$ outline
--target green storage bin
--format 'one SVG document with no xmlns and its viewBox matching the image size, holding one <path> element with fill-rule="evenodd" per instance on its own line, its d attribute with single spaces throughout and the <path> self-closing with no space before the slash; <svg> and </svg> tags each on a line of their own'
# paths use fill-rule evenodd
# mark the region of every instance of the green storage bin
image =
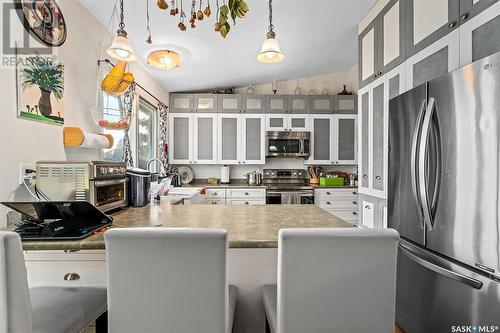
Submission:
<svg viewBox="0 0 500 333">
<path fill-rule="evenodd" d="M 320 186 L 344 186 L 345 182 L 345 179 L 342 177 L 336 177 L 334 178 L 320 178 Z"/>
</svg>

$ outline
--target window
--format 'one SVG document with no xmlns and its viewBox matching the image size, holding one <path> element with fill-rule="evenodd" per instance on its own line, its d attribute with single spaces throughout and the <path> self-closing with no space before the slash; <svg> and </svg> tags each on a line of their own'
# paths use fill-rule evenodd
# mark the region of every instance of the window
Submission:
<svg viewBox="0 0 500 333">
<path fill-rule="evenodd" d="M 157 128 L 157 110 L 154 106 L 140 97 L 137 105 L 137 109 L 133 116 L 129 132 L 131 142 L 132 156 L 136 167 L 146 169 L 148 161 L 152 158 L 156 158 L 158 149 Z M 114 139 L 114 146 L 110 149 L 104 150 L 104 159 L 112 161 L 122 161 L 124 152 L 124 130 L 110 130 L 104 129 L 103 133 L 112 135 Z M 104 118 L 110 121 L 117 121 L 121 119 L 121 112 L 122 104 L 119 97 L 108 95 L 102 91 L 102 102 Z"/>
</svg>

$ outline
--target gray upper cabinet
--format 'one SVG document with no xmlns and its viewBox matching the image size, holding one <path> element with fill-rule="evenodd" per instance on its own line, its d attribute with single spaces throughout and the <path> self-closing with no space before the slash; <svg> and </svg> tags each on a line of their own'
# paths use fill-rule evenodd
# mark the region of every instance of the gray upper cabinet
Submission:
<svg viewBox="0 0 500 333">
<path fill-rule="evenodd" d="M 266 112 L 269 113 L 273 114 L 278 113 L 287 113 L 288 111 L 288 95 L 266 95 Z"/>
<path fill-rule="evenodd" d="M 325 95 L 311 95 L 313 96 L 309 96 L 310 100 L 310 109 L 309 109 L 311 114 L 330 114 L 334 113 L 334 98 L 333 96 Z"/>
<path fill-rule="evenodd" d="M 499 1 L 500 0 L 460 0 L 460 23 L 462 24 L 473 18 L 480 13 Z"/>
<path fill-rule="evenodd" d="M 460 0 L 406 0 L 406 49 L 407 57 L 414 55 L 443 37 L 459 26 L 460 12 Z"/>
<path fill-rule="evenodd" d="M 335 113 L 344 114 L 356 114 L 358 113 L 357 106 L 357 96 L 355 95 L 338 95 L 334 96 L 334 111 Z"/>
<path fill-rule="evenodd" d="M 289 95 L 288 98 L 288 103 L 287 110 L 288 108 L 288 113 L 297 114 L 308 114 L 310 105 L 309 102 L 309 96 L 299 95 Z"/>
<path fill-rule="evenodd" d="M 241 100 L 241 95 L 237 94 L 222 94 L 218 95 L 213 95 L 218 97 L 218 112 L 221 113 L 241 113 L 242 111 Z"/>
<path fill-rule="evenodd" d="M 173 113 L 188 113 L 193 112 L 194 107 L 193 104 L 194 104 L 193 99 L 193 95 L 189 94 L 177 94 L 173 93 L 175 94 L 170 94 L 170 112 Z"/>
<path fill-rule="evenodd" d="M 359 54 L 359 81 L 362 87 L 368 84 L 397 66 L 405 60 L 406 53 L 405 32 L 405 10 L 406 2 L 399 0 L 390 0 L 384 8 L 371 23 L 366 26 L 359 36 L 358 44 Z"/>
<path fill-rule="evenodd" d="M 265 113 L 266 102 L 265 95 L 241 95 L 241 99 L 242 109 L 244 113 L 256 114 L 260 114 Z"/>
<path fill-rule="evenodd" d="M 194 94 L 193 97 L 194 109 L 193 107 L 194 112 L 199 113 L 216 113 L 217 111 L 217 95 L 211 94 Z"/>
</svg>

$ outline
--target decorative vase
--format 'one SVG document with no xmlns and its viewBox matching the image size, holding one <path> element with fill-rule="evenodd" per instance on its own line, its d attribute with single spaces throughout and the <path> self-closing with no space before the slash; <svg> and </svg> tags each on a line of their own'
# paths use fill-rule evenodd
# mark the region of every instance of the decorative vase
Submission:
<svg viewBox="0 0 500 333">
<path fill-rule="evenodd" d="M 40 87 L 41 95 L 38 103 L 38 107 L 41 114 L 46 117 L 50 115 L 52 112 L 52 108 L 50 98 L 51 92 Z"/>
</svg>

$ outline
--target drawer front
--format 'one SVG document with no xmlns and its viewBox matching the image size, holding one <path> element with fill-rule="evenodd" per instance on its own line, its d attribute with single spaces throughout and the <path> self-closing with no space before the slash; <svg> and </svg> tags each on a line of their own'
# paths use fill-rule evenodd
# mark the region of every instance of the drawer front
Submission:
<svg viewBox="0 0 500 333">
<path fill-rule="evenodd" d="M 205 204 L 214 205 L 225 205 L 225 199 L 216 199 L 208 198 L 205 200 Z"/>
<path fill-rule="evenodd" d="M 327 209 L 348 210 L 357 211 L 358 209 L 358 201 L 353 199 L 354 200 L 337 200 L 321 199 L 318 204 L 320 208 Z"/>
<path fill-rule="evenodd" d="M 266 200 L 264 199 L 251 199 L 247 200 L 243 199 L 228 199 L 227 202 L 228 204 L 235 205 L 264 205 L 266 204 Z"/>
<path fill-rule="evenodd" d="M 106 261 L 37 261 L 26 261 L 26 265 L 28 280 L 30 287 L 37 286 L 63 286 L 67 287 L 76 286 L 106 286 Z M 72 275 L 77 279 L 69 280 L 65 280 L 65 276 L 69 273 L 77 273 Z"/>
<path fill-rule="evenodd" d="M 315 189 L 315 199 L 317 203 L 322 202 L 335 200 L 352 201 L 357 201 L 358 193 L 357 189 L 347 189 L 343 190 L 333 189 L 332 190 L 328 189 L 320 189 L 322 190 Z"/>
<path fill-rule="evenodd" d="M 358 212 L 354 210 L 345 210 L 329 209 L 325 209 L 326 211 L 347 222 L 352 223 L 358 223 Z"/>
<path fill-rule="evenodd" d="M 228 198 L 255 198 L 264 199 L 265 201 L 266 193 L 266 189 L 262 188 L 263 189 L 248 189 L 245 188 L 241 189 L 229 189 L 227 190 Z"/>
<path fill-rule="evenodd" d="M 216 198 L 221 199 L 219 198 L 225 199 L 226 195 L 226 189 L 222 188 L 206 188 L 206 200 L 208 200 L 212 198 Z"/>
</svg>

